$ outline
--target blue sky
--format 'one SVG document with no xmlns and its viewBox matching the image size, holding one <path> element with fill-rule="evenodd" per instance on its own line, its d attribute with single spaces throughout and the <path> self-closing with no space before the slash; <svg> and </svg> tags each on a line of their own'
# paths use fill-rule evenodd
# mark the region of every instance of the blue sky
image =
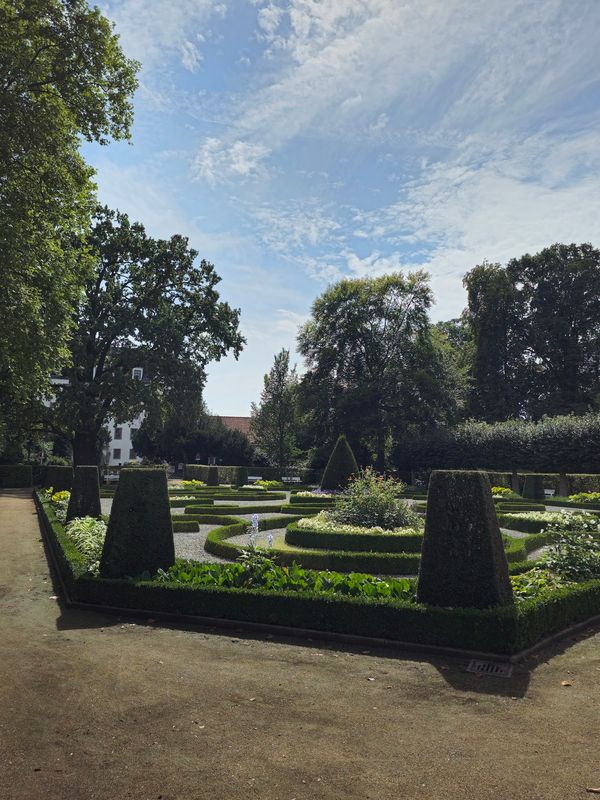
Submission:
<svg viewBox="0 0 600 800">
<path fill-rule="evenodd" d="M 143 222 L 151 236 L 164 237 L 180 232 L 218 271 L 222 298 L 241 309 L 241 327 L 249 343 L 237 363 L 232 357 L 210 367 L 205 399 L 215 414 L 246 415 L 261 392 L 263 375 L 282 346 L 294 350 L 297 328 L 308 316 L 313 300 L 334 280 L 422 268 L 429 270 L 436 299 L 434 320 L 457 316 L 466 304 L 461 276 L 482 259 L 501 262 L 559 241 L 600 243 L 600 2 L 596 0 L 334 0 L 110 0 L 99 5 L 114 22 L 125 52 L 142 62 L 132 143 L 85 147 L 85 156 L 96 169 L 100 200 Z"/>
</svg>

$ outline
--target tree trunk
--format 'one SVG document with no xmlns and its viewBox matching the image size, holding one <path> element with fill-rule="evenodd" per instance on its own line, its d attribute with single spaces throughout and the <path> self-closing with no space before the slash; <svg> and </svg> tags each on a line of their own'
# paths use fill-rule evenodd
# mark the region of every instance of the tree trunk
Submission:
<svg viewBox="0 0 600 800">
<path fill-rule="evenodd" d="M 100 465 L 100 449 L 98 445 L 98 430 L 95 426 L 92 428 L 87 428 L 76 431 L 73 438 L 73 458 L 75 466 L 84 465 Z"/>
</svg>

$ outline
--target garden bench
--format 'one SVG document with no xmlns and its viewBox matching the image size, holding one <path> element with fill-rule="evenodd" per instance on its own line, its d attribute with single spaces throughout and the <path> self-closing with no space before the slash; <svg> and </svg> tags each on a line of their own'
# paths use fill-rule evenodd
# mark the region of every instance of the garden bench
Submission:
<svg viewBox="0 0 600 800">
<path fill-rule="evenodd" d="M 281 479 L 283 483 L 300 483 L 301 481 L 300 477 L 282 477 L 282 479 Z"/>
</svg>

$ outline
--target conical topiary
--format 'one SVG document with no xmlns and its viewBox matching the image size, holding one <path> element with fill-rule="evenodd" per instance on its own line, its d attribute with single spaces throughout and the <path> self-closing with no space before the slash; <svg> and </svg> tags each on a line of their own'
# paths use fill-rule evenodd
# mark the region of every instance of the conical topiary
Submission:
<svg viewBox="0 0 600 800">
<path fill-rule="evenodd" d="M 208 467 L 206 481 L 206 485 L 214 487 L 219 485 L 219 475 L 218 466 L 212 465 Z"/>
<path fill-rule="evenodd" d="M 525 478 L 522 496 L 525 498 L 534 499 L 545 499 L 543 476 L 538 474 L 533 474 L 531 475 L 526 475 Z"/>
<path fill-rule="evenodd" d="M 67 522 L 75 518 L 84 517 L 100 517 L 101 511 L 99 481 L 98 467 L 94 466 L 77 466 L 75 469 L 72 489 L 68 506 L 66 518 Z"/>
<path fill-rule="evenodd" d="M 125 468 L 120 471 L 120 477 L 113 502 L 100 564 L 101 577 L 116 578 L 138 575 L 146 571 L 153 575 L 160 568 L 167 570 L 175 561 L 173 534 L 166 473 L 163 468 Z"/>
<path fill-rule="evenodd" d="M 340 435 L 333 450 L 325 469 L 321 483 L 321 489 L 326 490 L 336 490 L 345 488 L 347 485 L 351 476 L 358 473 L 359 468 L 352 450 L 344 434 Z"/>
<path fill-rule="evenodd" d="M 471 471 L 450 471 L 440 470 L 432 472 L 429 484 L 426 520 L 417 589 L 417 601 L 438 606 L 484 608 L 512 603 L 513 599 L 504 547 L 494 507 L 489 480 L 486 473 Z"/>
</svg>

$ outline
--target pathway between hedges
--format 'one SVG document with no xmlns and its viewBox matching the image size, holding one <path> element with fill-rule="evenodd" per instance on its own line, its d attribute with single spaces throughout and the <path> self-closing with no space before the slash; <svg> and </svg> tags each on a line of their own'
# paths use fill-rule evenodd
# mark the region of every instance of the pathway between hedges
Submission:
<svg viewBox="0 0 600 800">
<path fill-rule="evenodd" d="M 600 716 L 600 634 L 596 631 L 516 670 L 512 679 L 478 678 L 465 672 L 465 662 L 346 650 L 331 645 L 245 638 L 239 631 L 176 630 L 61 607 L 52 586 L 32 502 L 25 491 L 0 491 L 0 799 L 5 800 L 283 800 L 413 800 L 499 800 L 564 800 L 586 796 L 585 787 L 600 787 L 598 724 Z"/>
</svg>

